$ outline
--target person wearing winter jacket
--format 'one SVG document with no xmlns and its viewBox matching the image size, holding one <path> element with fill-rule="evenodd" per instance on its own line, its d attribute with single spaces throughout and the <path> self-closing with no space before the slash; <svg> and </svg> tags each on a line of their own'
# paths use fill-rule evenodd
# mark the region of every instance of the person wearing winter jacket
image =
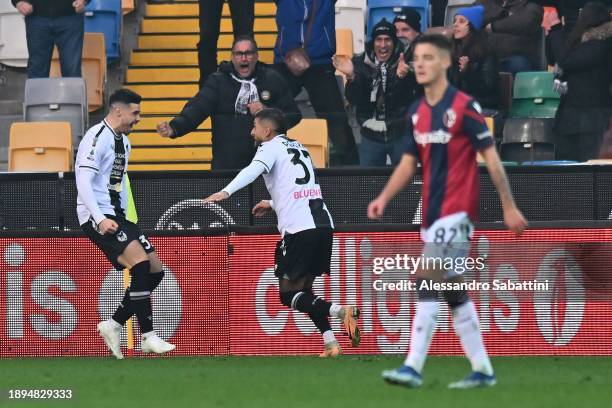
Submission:
<svg viewBox="0 0 612 408">
<path fill-rule="evenodd" d="M 366 44 L 366 52 L 352 59 L 336 57 L 334 61 L 336 68 L 347 76 L 346 95 L 349 102 L 356 107 L 357 120 L 361 126 L 361 142 L 359 150 L 360 166 L 385 166 L 388 155 L 393 166 L 400 162 L 404 149 L 403 141 L 405 134 L 404 116 L 408 107 L 416 98 L 419 87 L 412 73 L 406 73 L 398 69 L 399 61 L 403 60 L 402 47 L 396 36 L 395 26 L 383 18 L 372 30 L 372 40 Z"/>
<path fill-rule="evenodd" d="M 499 70 L 496 55 L 490 48 L 487 41 L 486 34 L 482 32 L 482 28 L 484 9 L 480 4 L 472 7 L 460 8 L 454 18 L 453 27 L 453 66 L 450 72 L 450 82 L 462 91 L 475 98 L 485 110 L 498 110 L 499 100 Z"/>
<path fill-rule="evenodd" d="M 552 27 L 549 34 L 550 44 L 559 68 L 558 81 L 563 85 L 559 88 L 564 92 L 557 112 L 555 128 L 556 142 L 556 157 L 561 160 L 586 161 L 597 157 L 604 133 L 609 119 L 612 115 L 612 96 L 610 92 L 612 84 L 612 22 L 607 9 L 601 2 L 589 2 L 584 6 L 572 31 L 567 36 L 560 23 Z"/>
<path fill-rule="evenodd" d="M 301 115 L 283 78 L 271 67 L 258 61 L 258 49 L 255 40 L 250 37 L 237 37 L 232 48 L 232 62 L 221 62 L 218 71 L 209 76 L 203 88 L 187 102 L 181 113 L 169 122 L 163 122 L 157 125 L 157 132 L 164 137 L 176 138 L 193 131 L 209 116 L 212 121 L 212 169 L 239 169 L 249 165 L 257 149 L 251 134 L 255 114 L 265 107 L 273 107 L 279 109 L 284 113 L 288 128 L 295 126 L 301 119 Z"/>
<path fill-rule="evenodd" d="M 295 98 L 305 87 L 317 117 L 327 119 L 328 135 L 334 147 L 330 151 L 330 166 L 358 164 L 358 156 L 356 144 L 344 105 L 332 63 L 332 57 L 336 51 L 334 0 L 275 0 L 277 5 L 276 18 L 278 34 L 274 52 L 274 66 L 286 81 Z M 311 65 L 298 76 L 287 67 L 286 59 L 303 48 Z"/>
</svg>

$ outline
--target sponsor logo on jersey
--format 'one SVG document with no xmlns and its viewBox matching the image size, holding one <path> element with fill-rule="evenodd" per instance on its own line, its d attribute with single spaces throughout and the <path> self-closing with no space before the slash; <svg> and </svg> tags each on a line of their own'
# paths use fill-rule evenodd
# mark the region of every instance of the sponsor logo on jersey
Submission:
<svg viewBox="0 0 612 408">
<path fill-rule="evenodd" d="M 449 132 L 439 129 L 432 132 L 422 132 L 414 131 L 414 137 L 416 142 L 424 146 L 428 144 L 434 144 L 432 143 L 441 144 L 446 144 L 450 142 L 451 136 Z"/>
<path fill-rule="evenodd" d="M 293 196 L 294 200 L 305 198 L 310 198 L 308 199 L 317 198 L 321 198 L 322 194 L 320 188 L 313 188 L 311 189 L 307 189 L 299 191 L 294 191 Z"/>
</svg>

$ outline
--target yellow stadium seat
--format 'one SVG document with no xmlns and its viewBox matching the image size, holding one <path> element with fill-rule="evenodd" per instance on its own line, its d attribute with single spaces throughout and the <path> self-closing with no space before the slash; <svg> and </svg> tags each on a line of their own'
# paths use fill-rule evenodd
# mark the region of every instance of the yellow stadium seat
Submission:
<svg viewBox="0 0 612 408">
<path fill-rule="evenodd" d="M 87 92 L 88 108 L 90 112 L 102 108 L 104 104 L 104 97 L 103 95 L 106 76 L 106 57 L 104 37 L 104 33 L 88 33 L 84 33 L 84 38 L 82 60 L 82 75 L 85 80 L 87 88 Z M 61 76 L 61 72 L 57 48 L 55 48 L 52 59 L 50 77 L 57 77 Z"/>
<path fill-rule="evenodd" d="M 346 56 L 352 58 L 354 54 L 353 45 L 353 32 L 349 29 L 336 29 L 336 55 L 342 56 Z"/>
<path fill-rule="evenodd" d="M 319 168 L 323 168 L 327 167 L 328 159 L 328 141 L 327 122 L 323 119 L 302 119 L 297 125 L 289 130 L 287 134 L 289 138 L 297 140 L 307 147 L 312 157 L 315 167 Z"/>
<path fill-rule="evenodd" d="M 135 0 L 123 0 L 121 1 L 122 5 L 122 14 L 125 15 L 131 13 L 135 8 Z"/>
<path fill-rule="evenodd" d="M 50 172 L 71 171 L 73 158 L 71 127 L 69 122 L 16 122 L 11 125 L 9 140 L 9 171 L 25 171 Z"/>
</svg>

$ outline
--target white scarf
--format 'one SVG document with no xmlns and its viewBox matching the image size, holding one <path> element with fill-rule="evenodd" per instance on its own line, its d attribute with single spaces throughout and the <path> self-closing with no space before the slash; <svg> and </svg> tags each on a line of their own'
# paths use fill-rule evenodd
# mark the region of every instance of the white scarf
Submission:
<svg viewBox="0 0 612 408">
<path fill-rule="evenodd" d="M 259 102 L 259 97 L 257 87 L 255 83 L 256 77 L 249 80 L 241 79 L 237 77 L 231 72 L 231 77 L 238 82 L 242 84 L 235 103 L 235 112 L 241 114 L 248 114 L 248 104 L 255 102 Z"/>
</svg>

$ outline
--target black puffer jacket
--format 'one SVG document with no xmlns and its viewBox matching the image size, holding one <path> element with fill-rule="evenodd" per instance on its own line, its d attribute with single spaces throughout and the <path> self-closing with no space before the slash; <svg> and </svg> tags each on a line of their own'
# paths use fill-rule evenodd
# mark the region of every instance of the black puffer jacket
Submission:
<svg viewBox="0 0 612 408">
<path fill-rule="evenodd" d="M 384 115 L 387 132 L 381 133 L 362 126 L 361 135 L 372 140 L 383 141 L 388 141 L 402 136 L 404 128 L 404 115 L 407 109 L 417 97 L 422 94 L 422 88 L 417 84 L 413 71 L 401 80 L 396 73 L 398 62 L 402 46 L 398 43 L 393 54 L 387 62 L 387 83 L 384 95 Z M 378 68 L 376 67 L 374 53 L 371 41 L 366 46 L 366 50 L 363 54 L 357 55 L 353 58 L 355 76 L 354 80 L 346 83 L 346 98 L 356 109 L 357 119 L 360 125 L 377 116 L 377 103 L 371 100 L 374 79 L 378 74 Z M 382 109 L 379 104 L 378 109 Z"/>
<path fill-rule="evenodd" d="M 465 54 L 458 50 L 456 56 L 461 56 L 465 55 L 469 57 L 469 61 L 466 70 L 460 73 L 458 59 L 453 61 L 453 65 L 449 73 L 449 79 L 452 84 L 462 91 L 475 98 L 483 108 L 495 110 L 499 108 L 500 95 L 499 94 L 499 68 L 497 58 L 494 52 L 488 49 L 485 56 L 478 59 L 474 56 L 471 56 L 468 49 Z"/>
<path fill-rule="evenodd" d="M 541 26 L 543 15 L 543 8 L 539 5 L 526 0 L 507 0 L 504 5 L 504 0 L 478 0 L 485 7 L 484 18 L 484 25 L 491 23 L 492 31 L 489 37 L 492 46 L 501 61 L 513 55 L 522 55 L 528 57 L 535 63 L 539 60 L 539 44 L 541 32 Z"/>
<path fill-rule="evenodd" d="M 563 72 L 562 80 L 568 82 L 568 92 L 562 99 L 562 106 L 567 107 L 587 108 L 612 107 L 612 97 L 610 93 L 610 86 L 612 82 L 612 20 L 597 27 L 586 30 L 579 45 L 570 50 L 566 50 L 566 32 L 558 25 L 553 27 L 549 35 L 551 46 L 561 68 Z"/>
<path fill-rule="evenodd" d="M 76 14 L 73 4 L 74 0 L 11 0 L 13 5 L 16 6 L 21 1 L 25 1 L 33 6 L 33 16 L 56 17 L 74 15 Z M 91 0 L 85 0 L 86 5 Z"/>
<path fill-rule="evenodd" d="M 233 65 L 229 62 L 222 62 L 219 67 L 219 71 L 209 76 L 203 88 L 186 104 L 181 113 L 169 123 L 177 137 L 182 136 L 196 129 L 202 121 L 210 117 L 212 122 L 212 144 L 213 152 L 212 169 L 235 169 L 242 168 L 249 164 L 255 154 L 255 145 L 250 133 L 253 126 L 253 116 L 249 114 L 240 114 L 235 112 L 235 102 L 241 87 L 240 83 L 233 79 L 230 74 L 234 72 Z M 290 129 L 301 120 L 301 115 L 294 101 L 292 94 L 281 75 L 266 64 L 258 63 L 254 72 L 255 82 L 261 103 L 268 107 L 277 108 L 284 112 L 287 125 Z"/>
</svg>

